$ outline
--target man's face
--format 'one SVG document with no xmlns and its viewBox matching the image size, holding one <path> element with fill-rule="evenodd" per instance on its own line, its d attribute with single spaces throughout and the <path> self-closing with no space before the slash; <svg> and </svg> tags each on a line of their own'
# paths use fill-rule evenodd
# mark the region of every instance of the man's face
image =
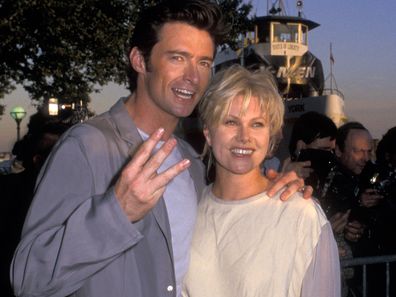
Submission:
<svg viewBox="0 0 396 297">
<path fill-rule="evenodd" d="M 342 153 L 337 146 L 336 153 L 339 158 L 341 163 L 348 169 L 354 173 L 354 174 L 359 175 L 362 171 L 367 162 L 370 160 L 372 151 L 372 137 L 366 130 L 351 129 L 348 134 L 345 141 L 345 147 Z"/>
<path fill-rule="evenodd" d="M 211 67 L 213 62 L 214 44 L 208 32 L 183 23 L 176 22 L 164 24 L 159 33 L 159 40 L 152 49 L 150 60 L 143 74 L 143 83 L 137 86 L 141 88 L 139 95 L 144 95 L 147 103 L 150 107 L 150 112 L 154 112 L 158 116 L 170 116 L 173 118 L 180 118 L 190 115 L 196 105 L 201 98 L 206 89 L 211 77 Z"/>
</svg>

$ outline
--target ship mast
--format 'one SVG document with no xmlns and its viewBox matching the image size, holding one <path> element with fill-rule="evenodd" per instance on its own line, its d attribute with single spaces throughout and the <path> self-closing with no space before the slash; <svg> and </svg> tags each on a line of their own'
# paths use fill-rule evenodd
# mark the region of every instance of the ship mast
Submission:
<svg viewBox="0 0 396 297">
<path fill-rule="evenodd" d="M 329 80 L 330 80 L 330 92 L 333 93 L 334 91 L 334 90 L 338 91 L 338 88 L 335 77 L 333 70 L 334 62 L 335 61 L 334 59 L 332 47 L 332 43 L 330 43 L 330 72 L 328 76 L 326 77 L 325 82 Z M 335 88 L 333 86 L 334 83 Z"/>
</svg>

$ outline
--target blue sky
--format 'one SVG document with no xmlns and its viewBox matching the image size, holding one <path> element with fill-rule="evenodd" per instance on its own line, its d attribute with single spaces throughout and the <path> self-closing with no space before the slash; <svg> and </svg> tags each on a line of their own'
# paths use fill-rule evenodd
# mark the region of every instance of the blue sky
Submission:
<svg viewBox="0 0 396 297">
<path fill-rule="evenodd" d="M 325 71 L 325 77 L 329 72 L 329 43 L 333 43 L 333 54 L 335 59 L 334 73 L 338 87 L 343 93 L 345 97 L 345 110 L 349 119 L 361 121 L 370 130 L 374 137 L 379 138 L 391 127 L 396 125 L 396 70 L 396 7 L 396 0 L 305 0 L 303 11 L 305 17 L 319 23 L 319 27 L 311 31 L 309 37 L 310 51 L 321 60 Z M 16 125 L 9 115 L 10 109 L 17 105 L 23 106 L 30 113 L 35 112 L 26 93 L 19 89 L 11 94 L 5 96 L 4 102 L 7 106 L 6 112 L 0 121 L 0 151 L 10 151 L 16 139 Z M 128 94 L 124 87 L 109 84 L 101 93 L 92 95 L 92 109 L 99 113 L 111 106 L 119 97 Z M 264 15 L 267 7 L 267 0 L 253 0 L 252 4 L 257 15 Z M 285 1 L 287 12 L 291 15 L 296 15 L 295 1 Z M 27 118 L 21 123 L 21 130 L 22 136 L 26 130 Z"/>
</svg>

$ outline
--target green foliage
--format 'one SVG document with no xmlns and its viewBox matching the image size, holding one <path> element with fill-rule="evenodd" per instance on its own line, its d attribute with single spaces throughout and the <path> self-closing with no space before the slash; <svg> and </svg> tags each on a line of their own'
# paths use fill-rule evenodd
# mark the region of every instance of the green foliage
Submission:
<svg viewBox="0 0 396 297">
<path fill-rule="evenodd" d="M 124 70 L 124 44 L 130 34 L 131 28 L 130 24 L 133 8 L 129 1 L 123 0 L 104 1 L 96 0 L 70 0 L 66 1 L 58 0 L 4 0 L 1 5 L 1 13 L 0 34 L 3 40 L 0 55 L 1 70 L 0 95 L 8 92 L 13 83 L 22 84 L 33 100 L 46 100 L 51 97 L 57 97 L 63 102 L 69 102 L 81 100 L 87 101 L 90 92 L 95 91 L 95 84 L 102 85 L 110 81 L 123 82 L 124 78 L 121 74 Z"/>
<path fill-rule="evenodd" d="M 231 31 L 228 38 L 226 42 L 230 47 L 234 49 L 238 47 L 240 39 L 240 34 L 246 32 L 250 30 L 252 25 L 251 18 L 248 17 L 252 9 L 251 3 L 245 3 L 241 0 L 218 0 L 217 3 L 221 6 L 222 10 L 225 15 L 227 23 L 231 24 Z"/>
<path fill-rule="evenodd" d="M 3 115 L 4 114 L 5 106 L 0 104 L 0 118 L 1 120 L 1 115 Z"/>
<path fill-rule="evenodd" d="M 1 0 L 0 5 L 0 28 L 1 44 L 0 51 L 0 98 L 14 89 L 16 84 L 22 85 L 32 99 L 38 102 L 45 102 L 52 97 L 57 97 L 61 103 L 77 102 L 81 100 L 88 102 L 90 93 L 97 91 L 97 87 L 112 81 L 123 84 L 126 80 L 125 69 L 126 62 L 125 53 L 125 45 L 133 29 L 133 25 L 141 9 L 156 2 L 152 0 L 41 0 Z M 251 9 L 251 4 L 243 4 L 242 0 L 220 0 L 219 3 L 227 14 L 227 18 L 233 26 L 229 42 L 233 46 L 239 32 L 244 32 L 249 23 L 248 16 Z"/>
</svg>

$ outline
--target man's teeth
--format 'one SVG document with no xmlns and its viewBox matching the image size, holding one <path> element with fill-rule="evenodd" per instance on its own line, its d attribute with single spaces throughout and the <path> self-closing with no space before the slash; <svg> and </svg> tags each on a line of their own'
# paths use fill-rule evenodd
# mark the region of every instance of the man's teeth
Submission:
<svg viewBox="0 0 396 297">
<path fill-rule="evenodd" d="M 183 89 L 181 89 L 175 88 L 174 91 L 178 94 L 176 95 L 184 99 L 191 99 L 194 94 L 194 92 Z"/>
<path fill-rule="evenodd" d="M 253 150 L 249 149 L 240 149 L 236 148 L 231 150 L 232 152 L 233 153 L 243 155 L 249 155 L 253 153 Z"/>
</svg>

